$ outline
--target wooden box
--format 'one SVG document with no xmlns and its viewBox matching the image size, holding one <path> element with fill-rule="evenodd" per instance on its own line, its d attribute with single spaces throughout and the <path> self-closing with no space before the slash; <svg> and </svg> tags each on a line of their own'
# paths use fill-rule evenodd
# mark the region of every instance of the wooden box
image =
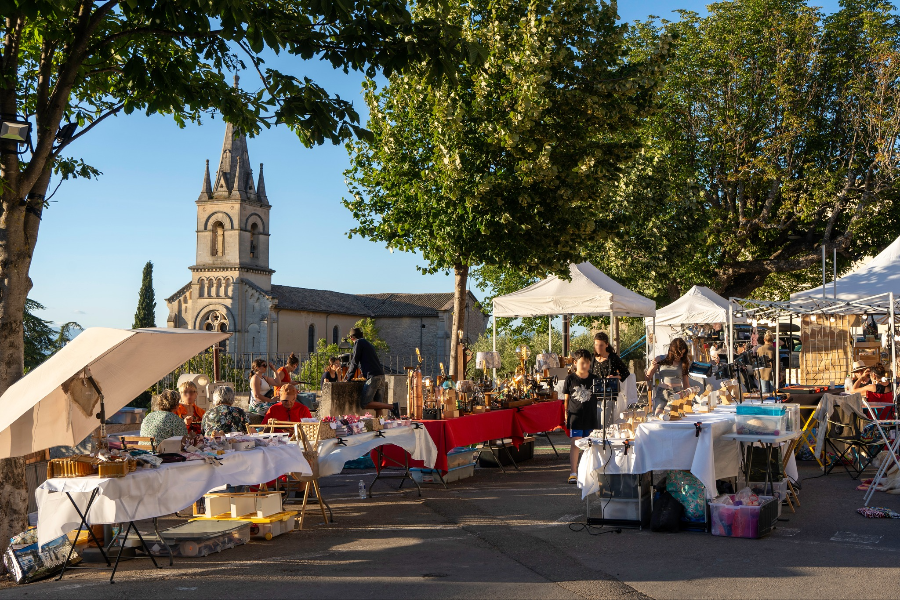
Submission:
<svg viewBox="0 0 900 600">
<path fill-rule="evenodd" d="M 261 494 L 256 496 L 256 514 L 257 518 L 265 518 L 278 513 L 282 512 L 282 496 L 280 492 L 275 493 Z"/>
<path fill-rule="evenodd" d="M 237 518 L 249 514 L 256 513 L 256 495 L 235 495 L 230 497 L 230 512 L 232 518 Z"/>
</svg>

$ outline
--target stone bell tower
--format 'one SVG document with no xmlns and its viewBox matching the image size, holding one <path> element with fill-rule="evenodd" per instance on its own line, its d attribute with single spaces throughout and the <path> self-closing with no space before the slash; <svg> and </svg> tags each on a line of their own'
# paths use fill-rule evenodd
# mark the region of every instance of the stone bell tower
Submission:
<svg viewBox="0 0 900 600">
<path fill-rule="evenodd" d="M 189 290 L 184 289 L 170 299 L 170 326 L 204 330 L 234 331 L 235 335 L 228 342 L 228 352 L 266 352 L 269 344 L 271 298 L 267 297 L 271 289 L 271 277 L 274 271 L 269 268 L 269 225 L 270 205 L 266 194 L 262 163 L 255 185 L 245 135 L 227 122 L 217 171 L 214 178 L 210 177 L 209 161 L 207 160 L 200 194 L 197 200 L 196 253 Z M 173 300 L 184 291 L 189 292 L 175 306 Z M 240 78 L 235 76 L 236 88 Z"/>
</svg>

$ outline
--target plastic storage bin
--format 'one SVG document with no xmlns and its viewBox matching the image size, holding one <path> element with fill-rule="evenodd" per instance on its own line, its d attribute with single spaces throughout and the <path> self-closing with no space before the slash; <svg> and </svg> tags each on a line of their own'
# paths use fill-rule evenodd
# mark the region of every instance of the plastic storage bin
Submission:
<svg viewBox="0 0 900 600">
<path fill-rule="evenodd" d="M 783 404 L 761 404 L 744 402 L 744 403 L 736 406 L 736 414 L 741 415 L 781 416 L 786 412 Z"/>
<path fill-rule="evenodd" d="M 160 534 L 172 551 L 172 555 L 178 557 L 201 557 L 246 543 L 251 537 L 251 523 L 242 521 L 206 520 L 197 520 L 175 527 L 164 530 Z M 153 541 L 150 546 L 151 553 L 157 556 L 167 556 L 166 547 L 158 541 Z"/>
<path fill-rule="evenodd" d="M 772 496 L 760 496 L 760 506 L 737 506 L 720 504 L 713 501 L 709 503 L 711 515 L 711 534 L 717 536 L 757 539 L 769 534 L 775 526 L 778 516 L 778 502 Z"/>
<path fill-rule="evenodd" d="M 774 497 L 778 505 L 778 516 L 780 517 L 782 513 L 782 508 L 783 502 L 787 499 L 788 489 L 788 482 L 786 478 L 778 482 L 769 482 L 767 486 L 764 482 L 751 482 L 747 485 L 754 494 Z"/>
<path fill-rule="evenodd" d="M 788 419 L 786 413 L 779 416 L 773 416 L 758 414 L 736 414 L 735 423 L 735 430 L 737 434 L 746 435 L 766 435 L 777 436 L 785 433 Z"/>
</svg>

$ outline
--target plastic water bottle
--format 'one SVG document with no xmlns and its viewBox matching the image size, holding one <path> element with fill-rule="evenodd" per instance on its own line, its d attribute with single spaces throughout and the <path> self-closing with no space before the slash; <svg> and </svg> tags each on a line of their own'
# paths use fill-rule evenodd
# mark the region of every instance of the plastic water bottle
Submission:
<svg viewBox="0 0 900 600">
<path fill-rule="evenodd" d="M 360 499 L 366 499 L 367 497 L 367 493 L 365 484 L 363 480 L 360 480 L 358 486 Z"/>
</svg>

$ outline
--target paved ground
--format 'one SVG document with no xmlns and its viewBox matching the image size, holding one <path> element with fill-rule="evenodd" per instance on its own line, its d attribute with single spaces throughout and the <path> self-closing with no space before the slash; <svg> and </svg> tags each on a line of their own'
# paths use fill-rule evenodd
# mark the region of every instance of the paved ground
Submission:
<svg viewBox="0 0 900 600">
<path fill-rule="evenodd" d="M 451 485 L 449 490 L 427 485 L 421 499 L 412 491 L 395 492 L 385 485 L 374 499 L 360 500 L 356 493 L 359 478 L 370 480 L 373 475 L 355 471 L 327 479 L 322 492 L 334 509 L 336 524 L 281 536 L 269 542 L 256 542 L 201 559 L 178 559 L 174 568 L 152 569 L 148 560 L 123 562 L 115 585 L 109 586 L 102 570 L 77 570 L 60 582 L 46 581 L 24 586 L 2 585 L 0 598 L 25 598 L 262 598 L 554 598 L 894 598 L 900 596 L 896 581 L 900 574 L 900 521 L 865 519 L 855 513 L 863 495 L 845 473 L 803 481 L 800 507 L 794 515 L 787 511 L 773 535 L 761 540 L 726 539 L 698 533 L 661 534 L 633 530 L 597 535 L 569 530 L 568 522 L 583 519 L 583 506 L 573 486 L 566 485 L 567 460 L 556 460 L 545 446 L 535 460 L 523 464 L 521 471 L 504 474 L 492 469 L 477 469 L 475 477 Z M 876 503 L 900 510 L 900 497 L 878 494 Z M 815 478 L 818 469 L 803 465 L 802 475 Z M 180 521 L 169 517 L 167 527 Z"/>
</svg>

